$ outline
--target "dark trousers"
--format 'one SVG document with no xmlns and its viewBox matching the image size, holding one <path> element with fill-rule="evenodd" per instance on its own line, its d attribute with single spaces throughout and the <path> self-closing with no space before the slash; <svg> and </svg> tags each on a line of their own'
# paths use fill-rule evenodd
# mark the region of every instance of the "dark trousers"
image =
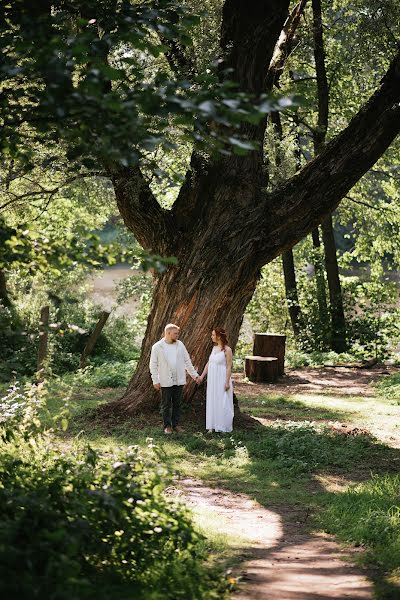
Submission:
<svg viewBox="0 0 400 600">
<path fill-rule="evenodd" d="M 182 395 L 183 389 L 183 385 L 175 385 L 171 387 L 161 387 L 161 407 L 160 411 L 163 419 L 163 427 L 176 427 L 179 423 Z"/>
</svg>

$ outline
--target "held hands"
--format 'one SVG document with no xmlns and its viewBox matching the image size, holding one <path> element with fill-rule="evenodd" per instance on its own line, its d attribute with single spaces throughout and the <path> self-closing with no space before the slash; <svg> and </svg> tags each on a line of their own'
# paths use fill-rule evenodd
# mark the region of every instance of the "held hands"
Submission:
<svg viewBox="0 0 400 600">
<path fill-rule="evenodd" d="M 201 384 L 203 380 L 201 376 L 197 376 L 195 380 L 197 385 L 200 385 Z"/>
<path fill-rule="evenodd" d="M 225 388 L 224 386 L 225 391 L 229 391 L 230 387 L 230 382 L 226 383 L 225 384 Z"/>
<path fill-rule="evenodd" d="M 160 391 L 160 387 L 161 387 L 159 383 L 157 384 L 153 384 L 153 387 L 158 391 Z"/>
</svg>

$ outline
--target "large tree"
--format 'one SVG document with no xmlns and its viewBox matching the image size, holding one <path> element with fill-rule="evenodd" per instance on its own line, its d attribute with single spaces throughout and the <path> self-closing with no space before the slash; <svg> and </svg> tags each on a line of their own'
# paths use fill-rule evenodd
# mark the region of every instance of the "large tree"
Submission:
<svg viewBox="0 0 400 600">
<path fill-rule="evenodd" d="M 233 144 L 243 145 L 240 139 L 256 140 L 257 148 L 242 155 L 233 153 L 228 147 L 219 152 L 208 152 L 205 143 L 200 147 L 195 144 L 183 185 L 171 209 L 167 210 L 159 204 L 138 158 L 141 152 L 136 149 L 123 160 L 107 151 L 108 136 L 101 127 L 114 123 L 108 117 L 110 90 L 122 123 L 127 122 L 126 131 L 116 128 L 123 152 L 136 130 L 129 125 L 129 117 L 142 119 L 140 111 L 132 111 L 137 95 L 130 96 L 129 78 L 119 83 L 115 69 L 107 69 L 109 34 L 101 33 L 101 44 L 90 42 L 89 50 L 77 58 L 85 77 L 66 77 L 68 85 L 62 88 L 72 103 L 61 128 L 57 122 L 51 124 L 67 144 L 74 144 L 77 133 L 64 125 L 71 117 L 79 127 L 80 112 L 76 110 L 75 80 L 82 81 L 83 93 L 93 102 L 93 85 L 99 86 L 105 95 L 98 118 L 94 110 L 93 135 L 90 121 L 83 115 L 82 143 L 67 156 L 75 160 L 84 152 L 91 154 L 90 169 L 96 154 L 96 135 L 101 141 L 99 155 L 103 171 L 112 180 L 118 207 L 127 227 L 148 253 L 163 256 L 175 256 L 178 262 L 157 275 L 153 300 L 139 363 L 123 398 L 109 406 L 109 410 L 133 413 L 153 407 L 158 399 L 149 379 L 148 364 L 151 345 L 161 336 L 164 324 L 172 320 L 182 326 L 182 336 L 197 367 L 202 368 L 210 351 L 209 338 L 213 326 L 222 325 L 228 330 L 231 346 L 235 348 L 244 311 L 255 289 L 262 266 L 290 248 L 319 225 L 336 207 L 357 181 L 370 169 L 391 143 L 400 129 L 400 54 L 394 56 L 376 91 L 358 111 L 345 129 L 326 145 L 317 157 L 272 192 L 267 191 L 268 171 L 264 153 L 267 118 L 242 122 L 239 137 L 235 136 Z M 219 48 L 219 79 L 222 90 L 227 78 L 236 82 L 238 99 L 241 93 L 257 96 L 271 89 L 284 64 L 287 33 L 296 14 L 296 8 L 289 14 L 290 0 L 225 0 L 222 9 Z M 175 40 L 173 27 L 166 38 L 156 29 L 162 43 L 157 46 L 156 53 L 164 53 L 171 68 L 200 84 L 195 73 L 202 61 L 196 61 L 182 39 Z M 217 119 L 216 103 L 197 102 L 197 116 L 208 116 L 208 124 L 202 124 L 202 132 L 208 127 L 210 141 L 219 134 L 225 119 Z M 147 123 L 151 124 L 151 106 L 142 102 L 148 118 L 142 139 L 147 140 Z M 188 105 L 183 86 L 176 95 L 184 109 Z M 158 89 L 164 111 L 169 109 L 170 101 L 165 105 L 164 88 Z M 123 34 L 129 37 L 129 19 L 124 19 Z M 42 2 L 46 10 L 53 3 L 49 0 Z M 118 99 L 118 90 L 122 90 L 122 109 Z M 223 134 L 219 138 L 229 142 L 229 135 Z M 192 385 L 188 390 L 189 396 L 195 391 Z M 117 4 L 125 7 L 130 3 L 126 1 Z M 108 21 L 104 19 L 102 29 L 106 28 Z M 227 105 L 234 103 L 232 96 Z"/>
<path fill-rule="evenodd" d="M 209 348 L 209 334 L 214 326 L 223 325 L 228 331 L 233 349 L 237 340 L 244 310 L 255 289 L 262 266 L 295 244 L 318 225 L 331 213 L 356 182 L 368 171 L 392 142 L 400 129 L 400 54 L 393 59 L 378 88 L 341 133 L 327 145 L 319 155 L 273 193 L 265 193 L 267 173 L 262 149 L 267 120 L 256 126 L 246 125 L 246 134 L 259 142 L 259 149 L 244 156 L 210 156 L 194 151 L 185 181 L 171 210 L 162 210 L 139 168 L 118 168 L 111 172 L 118 206 L 126 225 L 149 252 L 176 256 L 179 263 L 157 277 L 152 306 L 138 366 L 123 398 L 111 407 L 131 413 L 152 406 L 148 362 L 151 345 L 160 337 L 164 323 L 174 321 L 182 327 L 182 335 L 197 367 L 201 368 L 207 359 Z M 273 80 L 268 74 L 268 67 L 288 15 L 289 0 L 263 1 L 225 0 L 223 10 L 220 42 L 224 66 L 230 69 L 243 92 L 259 93 L 266 90 Z"/>
</svg>

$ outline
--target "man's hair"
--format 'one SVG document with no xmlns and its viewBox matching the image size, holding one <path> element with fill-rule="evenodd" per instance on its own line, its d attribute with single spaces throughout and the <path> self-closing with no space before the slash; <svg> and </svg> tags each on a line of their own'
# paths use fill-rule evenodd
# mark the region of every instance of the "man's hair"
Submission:
<svg viewBox="0 0 400 600">
<path fill-rule="evenodd" d="M 168 330 L 173 329 L 177 329 L 179 332 L 180 328 L 180 327 L 175 324 L 171 323 L 170 323 L 166 325 L 164 330 L 164 334 L 166 334 Z"/>
</svg>

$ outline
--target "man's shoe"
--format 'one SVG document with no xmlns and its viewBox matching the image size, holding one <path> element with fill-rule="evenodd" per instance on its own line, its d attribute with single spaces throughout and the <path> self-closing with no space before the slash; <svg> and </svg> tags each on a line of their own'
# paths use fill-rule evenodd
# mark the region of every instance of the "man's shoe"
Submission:
<svg viewBox="0 0 400 600">
<path fill-rule="evenodd" d="M 164 428 L 164 434 L 172 434 L 172 428 L 169 426 L 168 426 Z"/>
<path fill-rule="evenodd" d="M 183 433 L 185 431 L 182 427 L 178 426 L 175 426 L 174 429 L 175 432 L 178 433 Z"/>
</svg>

